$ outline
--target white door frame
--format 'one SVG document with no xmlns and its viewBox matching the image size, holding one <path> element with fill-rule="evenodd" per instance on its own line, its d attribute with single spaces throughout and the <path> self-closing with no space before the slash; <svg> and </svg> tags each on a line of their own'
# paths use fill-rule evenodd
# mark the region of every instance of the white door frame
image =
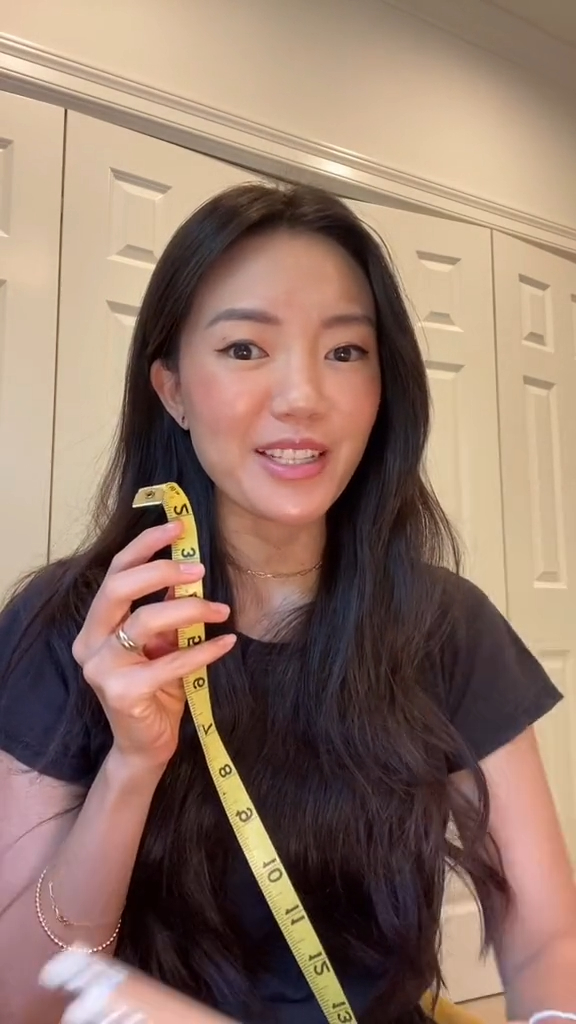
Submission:
<svg viewBox="0 0 576 1024">
<path fill-rule="evenodd" d="M 561 255 L 576 258 L 576 226 L 563 224 L 385 165 L 353 152 L 283 131 L 95 67 L 89 66 L 0 32 L 0 88 L 87 114 L 270 176 L 318 183 L 346 198 L 390 206 L 398 206 L 491 227 L 545 247 Z"/>
</svg>

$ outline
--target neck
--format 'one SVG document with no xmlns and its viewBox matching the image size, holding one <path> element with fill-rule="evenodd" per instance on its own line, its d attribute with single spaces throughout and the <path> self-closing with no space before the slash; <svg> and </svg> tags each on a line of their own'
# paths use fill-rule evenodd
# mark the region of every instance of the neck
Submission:
<svg viewBox="0 0 576 1024">
<path fill-rule="evenodd" d="M 220 499 L 217 506 L 220 531 L 231 559 L 240 569 L 269 574 L 295 574 L 309 569 L 321 560 L 325 539 L 325 522 L 324 518 L 302 525 L 294 526 L 260 519 Z"/>
<path fill-rule="evenodd" d="M 293 526 L 260 519 L 220 498 L 217 506 L 220 531 L 230 559 L 230 570 L 236 601 L 236 616 L 240 631 L 259 637 L 266 633 L 271 619 L 281 612 L 307 603 L 314 596 L 318 581 L 318 571 L 306 572 L 321 562 L 325 539 L 325 519 L 303 525 Z"/>
</svg>

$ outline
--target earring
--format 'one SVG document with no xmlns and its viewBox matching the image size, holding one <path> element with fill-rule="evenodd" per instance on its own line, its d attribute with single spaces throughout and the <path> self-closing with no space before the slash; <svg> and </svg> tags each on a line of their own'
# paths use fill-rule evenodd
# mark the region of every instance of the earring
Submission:
<svg viewBox="0 0 576 1024">
<path fill-rule="evenodd" d="M 181 425 L 183 429 L 186 429 L 187 427 L 186 417 L 187 416 L 183 415 L 181 417 Z"/>
</svg>

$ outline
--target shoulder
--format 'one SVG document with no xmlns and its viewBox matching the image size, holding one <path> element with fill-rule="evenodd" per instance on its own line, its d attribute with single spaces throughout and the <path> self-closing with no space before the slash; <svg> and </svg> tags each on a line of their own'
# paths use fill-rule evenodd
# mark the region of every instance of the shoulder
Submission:
<svg viewBox="0 0 576 1024">
<path fill-rule="evenodd" d="M 51 566 L 36 575 L 17 591 L 0 612 L 0 748 L 25 765 L 52 777 L 72 782 L 88 782 L 94 774 L 106 728 L 103 714 L 72 655 L 72 644 L 79 625 L 70 602 L 64 593 L 59 594 L 59 566 Z"/>
<path fill-rule="evenodd" d="M 468 657 L 474 660 L 483 653 L 486 645 L 498 647 L 506 642 L 515 647 L 526 647 L 505 616 L 495 605 L 485 592 L 469 579 L 447 569 L 436 567 L 429 567 L 431 584 L 437 600 L 438 620 L 444 626 L 440 642 L 444 661 L 448 663 Z"/>
<path fill-rule="evenodd" d="M 475 758 L 479 760 L 513 739 L 554 707 L 561 700 L 561 695 L 523 639 L 483 591 L 472 582 L 447 570 L 431 569 L 431 577 L 438 596 L 439 620 L 442 624 L 437 647 L 436 665 L 445 712 Z"/>
<path fill-rule="evenodd" d="M 426 571 L 432 586 L 436 592 L 444 608 L 450 611 L 453 619 L 463 621 L 472 612 L 480 611 L 485 614 L 499 613 L 491 600 L 473 581 L 450 569 L 436 566 L 427 566 Z"/>
</svg>

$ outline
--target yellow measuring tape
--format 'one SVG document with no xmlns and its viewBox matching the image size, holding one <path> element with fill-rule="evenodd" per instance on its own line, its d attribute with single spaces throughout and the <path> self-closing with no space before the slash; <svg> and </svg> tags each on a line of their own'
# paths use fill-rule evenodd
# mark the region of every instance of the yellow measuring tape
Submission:
<svg viewBox="0 0 576 1024">
<path fill-rule="evenodd" d="M 312 925 L 252 802 L 219 735 L 214 721 L 210 698 L 207 668 L 203 667 L 183 679 L 187 699 L 209 769 L 221 801 L 240 846 L 275 918 L 310 987 L 330 1024 L 355 1024 L 354 1014 Z M 169 521 L 180 520 L 184 526 L 183 536 L 172 545 L 173 560 L 200 562 L 198 534 L 191 503 L 180 487 L 173 482 L 162 485 L 140 489 L 133 502 L 134 507 L 162 505 Z M 185 648 L 201 643 L 205 638 L 204 623 L 178 630 L 179 647 Z M 203 597 L 202 581 L 194 584 L 183 584 L 175 588 L 176 597 L 189 596 Z"/>
<path fill-rule="evenodd" d="M 330 1024 L 356 1024 L 355 1016 L 333 970 L 328 958 L 216 728 L 211 707 L 207 668 L 203 667 L 183 679 L 186 696 L 210 772 L 218 794 L 240 846 L 278 924 L 313 993 Z M 198 533 L 191 503 L 181 488 L 175 482 L 139 489 L 133 503 L 134 508 L 162 505 L 169 521 L 180 520 L 185 528 L 183 534 L 172 546 L 172 558 L 177 561 L 200 562 Z M 440 998 L 436 1003 L 428 993 L 421 1002 L 426 1012 L 433 1015 L 438 1024 L 481 1024 L 474 1017 Z M 204 624 L 199 624 L 178 630 L 178 644 L 182 648 L 199 645 L 205 638 Z M 194 584 L 181 584 L 174 589 L 176 597 L 190 596 L 203 597 L 203 585 L 200 581 Z"/>
</svg>

